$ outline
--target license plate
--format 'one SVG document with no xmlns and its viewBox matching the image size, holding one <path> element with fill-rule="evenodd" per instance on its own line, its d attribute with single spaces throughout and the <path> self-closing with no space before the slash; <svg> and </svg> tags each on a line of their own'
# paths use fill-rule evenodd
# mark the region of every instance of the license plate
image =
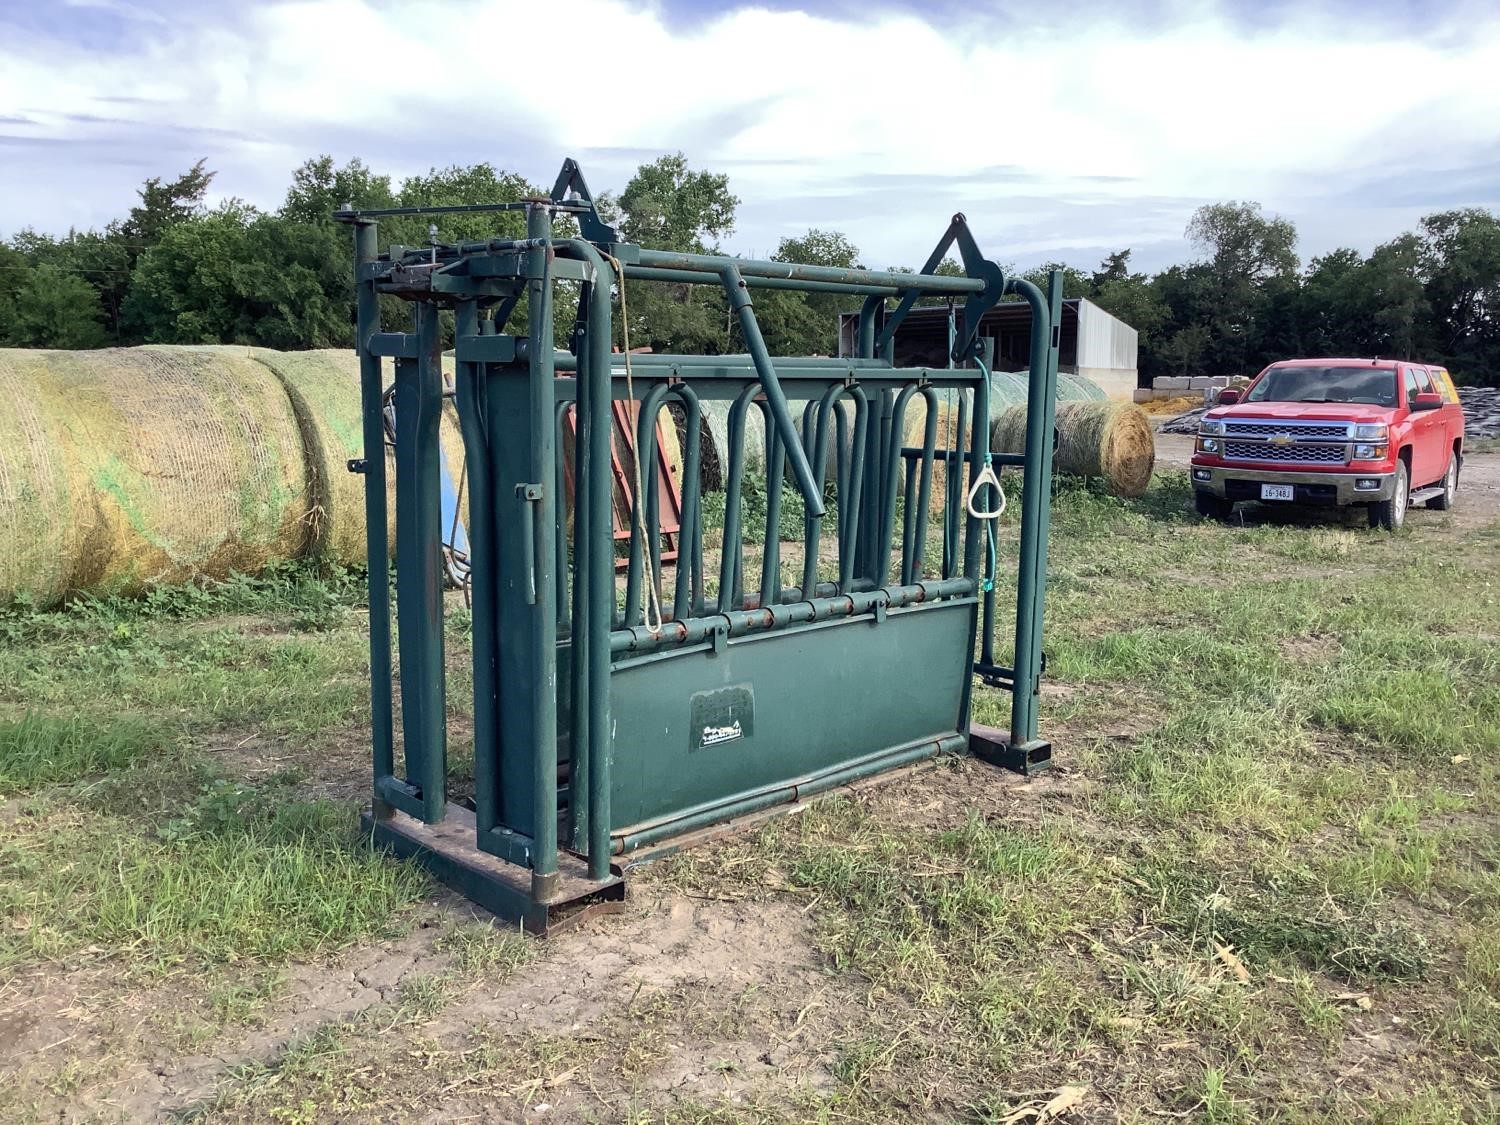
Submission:
<svg viewBox="0 0 1500 1125">
<path fill-rule="evenodd" d="M 1260 488 L 1260 500 L 1265 501 L 1292 501 L 1294 497 L 1294 486 L 1287 484 L 1262 484 Z"/>
</svg>

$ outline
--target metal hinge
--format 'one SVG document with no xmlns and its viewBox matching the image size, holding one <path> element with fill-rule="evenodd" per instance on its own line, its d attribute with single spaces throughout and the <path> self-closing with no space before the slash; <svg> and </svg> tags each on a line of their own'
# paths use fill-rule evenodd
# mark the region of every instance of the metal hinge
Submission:
<svg viewBox="0 0 1500 1125">
<path fill-rule="evenodd" d="M 347 471 L 352 474 L 365 474 L 368 469 L 368 463 L 366 459 L 361 458 L 347 460 Z"/>
</svg>

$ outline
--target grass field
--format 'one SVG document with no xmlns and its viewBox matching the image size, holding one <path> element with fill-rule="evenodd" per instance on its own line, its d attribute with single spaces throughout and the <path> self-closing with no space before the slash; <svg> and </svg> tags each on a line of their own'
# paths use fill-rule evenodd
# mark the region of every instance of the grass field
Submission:
<svg viewBox="0 0 1500 1125">
<path fill-rule="evenodd" d="M 1500 502 L 1472 496 L 1455 513 L 1417 512 L 1396 538 L 1328 521 L 1208 525 L 1188 516 L 1187 479 L 1173 469 L 1139 502 L 1060 487 L 1052 539 L 1043 730 L 1056 744 L 1057 768 L 1030 783 L 967 760 L 941 761 L 635 873 L 628 910 L 542 944 L 501 930 L 413 871 L 367 851 L 353 835 L 368 776 L 363 609 L 354 576 L 293 570 L 216 589 L 0 614 L 0 1120 L 364 1121 L 368 1120 L 763 1121 L 1487 1121 L 1500 1112 Z M 459 764 L 469 705 L 462 682 L 448 693 Z M 976 717 L 1004 723 L 1007 698 L 984 689 Z M 468 615 L 454 605 L 447 637 L 461 651 Z"/>
</svg>

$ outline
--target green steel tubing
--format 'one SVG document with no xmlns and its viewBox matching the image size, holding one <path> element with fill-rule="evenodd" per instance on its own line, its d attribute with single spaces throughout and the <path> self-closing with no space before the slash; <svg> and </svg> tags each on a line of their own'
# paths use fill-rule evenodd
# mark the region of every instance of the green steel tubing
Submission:
<svg viewBox="0 0 1500 1125">
<path fill-rule="evenodd" d="M 554 513 L 553 523 L 555 535 L 554 551 L 556 619 L 559 633 L 566 633 L 571 629 L 570 596 L 570 576 L 567 524 L 557 506 L 566 495 L 567 479 L 566 459 L 562 452 L 565 446 L 563 435 L 567 415 L 572 406 L 569 401 L 556 401 L 553 410 L 553 447 L 556 454 L 553 467 Z"/>
<path fill-rule="evenodd" d="M 974 392 L 973 423 L 970 430 L 971 442 L 971 454 L 967 487 L 962 488 L 960 494 L 963 499 L 963 512 L 967 518 L 965 556 L 965 575 L 978 580 L 982 557 L 983 521 L 969 514 L 967 501 L 968 489 L 978 477 L 990 455 L 990 383 L 987 375 L 976 383 Z"/>
<path fill-rule="evenodd" d="M 806 281 L 745 275 L 747 287 L 761 289 L 865 295 L 896 296 L 901 291 L 894 286 L 886 285 Z M 626 264 L 626 274 L 629 279 L 685 284 L 720 284 L 717 271 L 696 271 L 634 266 Z"/>
<path fill-rule="evenodd" d="M 1011 289 L 1027 301 L 1031 309 L 1030 373 L 1019 560 L 1011 730 L 1011 744 L 1022 745 L 1036 740 L 1038 728 L 1038 699 L 1041 652 L 1041 606 L 1036 592 L 1043 581 L 1038 572 L 1045 562 L 1044 545 L 1048 529 L 1050 500 L 1047 489 L 1051 457 L 1054 405 L 1052 400 L 1054 379 L 1050 372 L 1054 324 L 1050 303 L 1037 286 L 1023 279 L 1011 279 Z"/>
<path fill-rule="evenodd" d="M 727 423 L 729 447 L 728 464 L 724 479 L 725 511 L 721 550 L 719 604 L 727 609 L 739 608 L 743 587 L 743 480 L 746 462 L 745 433 L 746 416 L 759 390 L 756 384 L 743 389 L 731 405 Z M 769 523 L 766 536 L 772 535 Z"/>
<path fill-rule="evenodd" d="M 446 814 L 446 738 L 442 623 L 443 619 L 439 439 L 438 435 L 443 399 L 439 310 L 435 305 L 420 303 L 415 306 L 418 358 L 396 360 L 397 558 L 398 628 L 401 656 L 402 724 L 408 781 L 420 787 L 423 820 L 436 825 Z"/>
<path fill-rule="evenodd" d="M 359 281 L 356 294 L 356 351 L 359 356 L 362 414 L 364 493 L 366 526 L 373 783 L 394 775 L 394 756 L 390 584 L 382 360 L 365 349 L 365 340 L 380 327 L 379 297 L 373 281 Z M 364 221 L 354 224 L 355 257 L 360 268 L 375 262 L 379 256 L 376 223 Z M 376 792 L 372 808 L 376 818 L 388 816 L 391 808 Z"/>
<path fill-rule="evenodd" d="M 474 769 L 476 830 L 483 835 L 498 824 L 496 805 L 498 771 L 496 737 L 499 701 L 499 684 L 496 665 L 498 639 L 496 629 L 494 502 L 491 460 L 481 404 L 484 400 L 485 367 L 481 363 L 456 362 L 455 397 L 464 445 L 469 518 L 467 529 L 472 565 L 468 581 L 471 605 L 474 708 Z M 455 333 L 458 338 L 477 329 L 477 310 L 473 302 L 462 302 L 455 310 Z"/>
<path fill-rule="evenodd" d="M 748 350 L 760 379 L 767 402 L 792 466 L 793 474 L 809 515 L 819 517 L 826 513 L 820 481 L 815 480 L 802 444 L 798 441 L 786 396 L 778 380 L 774 365 L 753 310 L 753 303 L 737 264 L 722 265 L 720 275 L 731 308 L 736 312 Z"/>
<path fill-rule="evenodd" d="M 694 603 L 702 601 L 701 550 L 701 410 L 696 394 L 686 384 L 672 385 L 663 383 L 652 386 L 642 399 L 638 412 L 635 440 L 637 464 L 641 465 L 640 482 L 645 495 L 636 499 L 643 508 L 643 517 L 632 521 L 624 617 L 627 627 L 642 622 L 642 569 L 648 564 L 653 583 L 661 575 L 661 543 L 656 432 L 658 413 L 671 397 L 683 404 L 688 438 L 683 461 L 684 480 L 672 618 L 680 619 L 693 615 Z"/>
<path fill-rule="evenodd" d="M 883 457 L 882 503 L 875 561 L 876 571 L 872 576 L 877 585 L 884 585 L 889 574 L 897 504 L 899 476 L 902 464 L 901 451 L 903 444 L 905 416 L 911 398 L 923 390 L 914 384 L 909 384 L 898 393 L 891 407 L 890 422 Z M 903 556 L 908 545 L 903 543 Z M 929 410 L 929 426 L 933 413 Z M 908 509 L 912 500 L 908 495 Z"/>
<path fill-rule="evenodd" d="M 609 680 L 609 647 L 603 638 L 593 639 L 594 630 L 608 629 L 614 619 L 614 558 L 611 487 L 611 382 L 612 310 L 609 266 L 592 244 L 577 238 L 557 241 L 554 247 L 592 265 L 596 273 L 590 300 L 587 335 L 588 368 L 580 385 L 579 447 L 587 450 L 578 479 L 578 495 L 587 497 L 587 508 L 582 520 L 575 515 L 576 535 L 575 569 L 581 564 L 589 586 L 584 616 L 574 621 L 573 653 L 576 663 L 587 662 L 588 760 L 588 862 L 590 879 L 601 880 L 610 876 L 610 809 L 613 736 L 610 721 Z"/>
<path fill-rule="evenodd" d="M 732 264 L 739 275 L 847 285 L 870 285 L 924 293 L 976 294 L 982 292 L 985 283 L 980 279 L 930 274 L 925 275 L 810 265 L 748 259 L 733 259 Z M 641 267 L 721 273 L 727 260 L 720 256 L 683 253 L 642 248 L 639 252 L 638 263 Z"/>
<path fill-rule="evenodd" d="M 550 359 L 554 351 L 553 288 L 551 273 L 552 251 L 548 248 L 530 251 L 527 267 L 528 313 L 532 358 L 528 364 L 529 417 L 540 421 L 531 427 L 531 472 L 521 504 L 530 511 L 533 530 L 531 568 L 535 599 L 532 660 L 535 678 L 528 702 L 532 710 L 532 736 L 534 740 L 532 894 L 537 901 L 551 897 L 557 881 L 557 814 L 558 810 L 556 586 L 553 581 L 555 540 L 551 529 L 556 525 L 556 494 L 552 483 L 555 461 L 553 415 L 555 404 L 555 374 Z M 527 209 L 528 235 L 533 239 L 551 239 L 551 214 L 544 206 L 537 205 Z"/>
<path fill-rule="evenodd" d="M 685 810 L 669 819 L 627 827 L 616 838 L 614 844 L 616 854 L 626 854 L 672 836 L 678 836 L 782 804 L 787 804 L 872 775 L 947 753 L 964 753 L 969 737 L 961 732 L 937 739 L 895 748 L 828 771 L 813 774 L 788 783 L 766 788 L 732 801 L 713 803 Z"/>
<path fill-rule="evenodd" d="M 873 295 L 868 297 L 862 305 L 859 313 L 856 351 L 859 358 L 877 362 L 875 353 L 876 327 L 875 323 L 877 314 L 883 312 L 885 307 L 885 298 Z"/>
<path fill-rule="evenodd" d="M 840 561 L 839 589 L 851 589 L 856 575 L 860 529 L 865 519 L 863 494 L 867 462 L 870 458 L 869 425 L 870 406 L 868 397 L 860 385 L 833 387 L 824 395 L 822 412 L 831 414 L 836 424 L 835 456 L 837 493 L 840 506 L 838 525 Z M 847 434 L 847 422 L 844 411 L 837 409 L 839 400 L 846 395 L 854 399 L 855 413 L 852 438 Z"/>
<path fill-rule="evenodd" d="M 782 590 L 780 563 L 780 519 L 785 460 L 782 453 L 782 439 L 774 426 L 767 424 L 766 429 L 766 458 L 767 494 L 766 533 L 764 537 L 760 605 L 774 604 L 781 600 Z"/>
<path fill-rule="evenodd" d="M 590 661 L 585 658 L 592 634 L 590 588 L 586 578 L 590 493 L 584 486 L 585 468 L 591 453 L 583 440 L 582 419 L 585 407 L 575 398 L 571 408 L 574 412 L 573 531 L 571 559 L 572 591 L 568 635 L 569 639 L 570 711 L 570 813 L 573 849 L 588 855 L 592 827 L 587 790 L 592 774 L 589 698 Z M 578 385 L 580 392 L 586 387 L 593 353 L 590 333 L 598 329 L 591 315 L 596 293 L 602 289 L 607 299 L 608 287 L 601 276 L 597 282 L 586 281 L 580 286 L 579 313 L 575 334 L 580 367 Z"/>
<path fill-rule="evenodd" d="M 981 614 L 981 663 L 991 667 L 995 661 L 993 653 L 996 600 L 995 583 L 991 581 L 989 589 L 983 591 Z M 990 370 L 983 358 L 976 358 L 975 362 L 982 373 L 985 384 L 989 384 Z M 993 501 L 988 501 L 985 507 L 993 509 Z M 988 422 L 985 427 L 987 434 L 990 428 Z M 993 536 L 993 528 L 988 532 Z M 988 439 L 986 445 L 988 452 Z"/>
<path fill-rule="evenodd" d="M 954 578 L 820 596 L 753 609 L 736 610 L 679 621 L 667 621 L 657 634 L 642 626 L 618 629 L 610 635 L 610 652 L 615 655 L 643 652 L 706 641 L 721 631 L 727 636 L 733 637 L 755 632 L 874 613 L 920 603 L 969 597 L 975 593 L 975 584 L 967 578 Z"/>
</svg>

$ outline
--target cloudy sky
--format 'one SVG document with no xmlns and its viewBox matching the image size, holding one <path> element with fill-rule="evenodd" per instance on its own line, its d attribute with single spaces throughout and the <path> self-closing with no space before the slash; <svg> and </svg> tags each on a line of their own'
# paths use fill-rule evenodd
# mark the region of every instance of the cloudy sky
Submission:
<svg viewBox="0 0 1500 1125">
<path fill-rule="evenodd" d="M 1240 0 L 888 3 L 881 0 L 768 0 L 750 6 L 689 0 L 301 0 L 223 4 L 180 0 L 0 0 L 0 30 L 8 55 L 0 74 L 0 234 L 97 226 L 124 212 L 144 177 L 176 175 L 201 156 L 219 173 L 214 190 L 270 209 L 280 202 L 291 170 L 312 154 L 357 157 L 394 177 L 481 159 L 549 183 L 564 155 L 578 157 L 595 190 L 621 187 L 639 162 L 679 149 L 697 166 L 728 172 L 743 205 L 730 250 L 764 256 L 783 236 L 821 225 L 849 233 L 872 266 L 920 262 L 952 211 L 965 210 L 988 254 L 1024 266 L 1052 258 L 1090 267 L 1110 248 L 1134 247 L 1137 267 L 1154 268 L 1188 257 L 1182 228 L 1200 203 L 1250 198 L 1297 221 L 1304 257 L 1346 244 L 1369 250 L 1435 210 L 1468 204 L 1500 208 L 1500 5 L 1490 0 Z"/>
</svg>

